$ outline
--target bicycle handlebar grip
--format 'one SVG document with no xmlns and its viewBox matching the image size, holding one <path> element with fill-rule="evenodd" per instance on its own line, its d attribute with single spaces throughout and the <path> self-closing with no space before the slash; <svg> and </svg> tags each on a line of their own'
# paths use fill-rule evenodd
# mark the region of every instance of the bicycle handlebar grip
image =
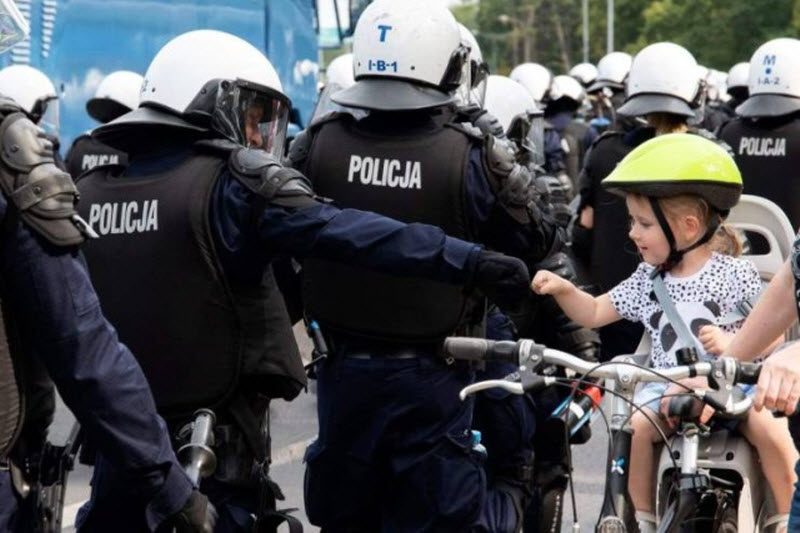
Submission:
<svg viewBox="0 0 800 533">
<path fill-rule="evenodd" d="M 466 337 L 447 337 L 444 343 L 444 351 L 445 355 L 458 360 L 475 361 L 498 361 L 507 362 L 515 364 L 519 363 L 518 347 L 517 343 L 512 341 L 490 341 L 485 339 Z"/>
<path fill-rule="evenodd" d="M 487 353 L 490 349 L 490 342 L 485 339 L 466 337 L 447 337 L 444 343 L 444 351 L 445 355 L 458 360 L 479 361 L 485 361 Z"/>
</svg>

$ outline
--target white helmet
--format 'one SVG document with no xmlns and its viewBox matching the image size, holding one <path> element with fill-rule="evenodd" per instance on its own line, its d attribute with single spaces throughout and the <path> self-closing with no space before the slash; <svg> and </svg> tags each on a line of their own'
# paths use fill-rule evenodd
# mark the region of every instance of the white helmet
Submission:
<svg viewBox="0 0 800 533">
<path fill-rule="evenodd" d="M 699 70 L 696 60 L 690 52 L 681 46 L 670 42 L 661 42 L 647 46 L 636 55 L 633 61 L 627 83 L 627 97 L 625 103 L 618 109 L 618 113 L 630 116 L 642 116 L 650 113 L 661 112 L 690 117 L 694 116 L 693 106 L 696 107 L 695 100 L 701 87 Z"/>
<path fill-rule="evenodd" d="M 592 63 L 581 63 L 572 67 L 568 74 L 577 80 L 585 87 L 587 87 L 595 81 L 598 75 L 598 69 Z"/>
<path fill-rule="evenodd" d="M 102 80 L 95 93 L 94 97 L 87 101 L 86 108 L 89 115 L 99 122 L 106 123 L 138 107 L 143 78 L 139 73 L 122 70 L 110 73 Z"/>
<path fill-rule="evenodd" d="M 781 116 L 800 110 L 800 40 L 789 38 L 779 38 L 767 42 L 757 49 L 750 61 L 748 88 L 750 97 L 736 109 L 738 114 L 747 117 Z"/>
<path fill-rule="evenodd" d="M 748 90 L 750 63 L 748 62 L 741 62 L 734 65 L 728 72 L 726 84 L 728 90 L 742 88 Z"/>
<path fill-rule="evenodd" d="M 451 12 L 442 5 L 421 0 L 377 0 L 366 8 L 359 18 L 354 34 L 353 48 L 356 84 L 349 89 L 334 94 L 332 100 L 343 106 L 376 110 L 403 110 L 426 109 L 446 105 L 453 101 L 453 93 L 461 83 L 468 67 L 468 50 L 462 44 L 457 22 Z"/>
<path fill-rule="evenodd" d="M 523 63 L 514 68 L 510 73 L 509 77 L 523 86 L 530 94 L 536 102 L 540 102 L 544 99 L 552 81 L 552 75 L 546 67 L 537 63 Z"/>
<path fill-rule="evenodd" d="M 291 103 L 283 93 L 277 73 L 267 58 L 251 44 L 231 34 L 213 30 L 197 30 L 182 34 L 165 44 L 151 62 L 144 77 L 139 108 L 95 130 L 95 134 L 101 141 L 118 130 L 133 125 L 152 125 L 171 126 L 199 131 L 212 130 L 234 142 L 247 146 L 256 146 L 277 155 L 283 155 L 286 130 Z"/>
<path fill-rule="evenodd" d="M 624 89 L 624 82 L 630 71 L 633 59 L 631 55 L 623 52 L 611 52 L 602 58 L 598 63 L 597 68 L 598 72 L 596 81 L 589 87 L 587 88 L 587 92 L 593 93 L 607 87 L 618 90 Z"/>
<path fill-rule="evenodd" d="M 58 95 L 52 82 L 44 73 L 37 69 L 26 65 L 11 65 L 0 70 L 0 94 L 12 99 L 38 124 L 44 127 L 50 134 L 58 131 Z"/>
<path fill-rule="evenodd" d="M 484 106 L 486 87 L 486 81 L 489 74 L 488 65 L 484 62 L 482 53 L 479 44 L 471 31 L 462 24 L 458 22 L 462 43 L 469 51 L 469 76 L 465 77 L 455 94 L 457 103 L 462 106 L 471 103 L 476 104 L 480 107 Z"/>
<path fill-rule="evenodd" d="M 575 78 L 570 75 L 559 75 L 554 77 L 549 90 L 549 99 L 551 103 L 563 98 L 569 99 L 575 102 L 576 106 L 579 106 L 585 97 L 585 92 L 583 86 Z"/>
<path fill-rule="evenodd" d="M 503 128 L 507 132 L 514 118 L 522 113 L 534 113 L 539 111 L 538 106 L 528 91 L 519 83 L 508 77 L 497 75 L 489 75 L 487 82 L 485 108 L 488 112 L 498 119 Z"/>
<path fill-rule="evenodd" d="M 497 118 L 507 135 L 519 144 L 521 148 L 530 152 L 531 160 L 539 164 L 544 163 L 543 113 L 524 86 L 508 77 L 496 75 L 490 75 L 487 80 L 485 110 Z"/>
<path fill-rule="evenodd" d="M 334 85 L 342 89 L 350 88 L 355 82 L 354 73 L 353 56 L 352 52 L 338 56 L 332 60 L 326 69 L 326 85 Z"/>
<path fill-rule="evenodd" d="M 727 73 L 715 69 L 711 69 L 706 79 L 707 83 L 709 101 L 723 101 L 728 99 L 729 97 L 727 93 Z"/>
</svg>

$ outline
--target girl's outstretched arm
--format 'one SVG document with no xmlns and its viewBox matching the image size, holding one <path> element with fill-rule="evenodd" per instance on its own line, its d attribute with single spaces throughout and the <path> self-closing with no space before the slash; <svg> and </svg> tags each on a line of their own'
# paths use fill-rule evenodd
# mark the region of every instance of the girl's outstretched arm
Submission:
<svg viewBox="0 0 800 533">
<path fill-rule="evenodd" d="M 568 317 L 582 326 L 589 328 L 597 328 L 617 321 L 622 318 L 616 310 L 607 294 L 596 297 L 580 289 L 570 282 L 554 273 L 544 270 L 540 270 L 534 276 L 531 287 L 534 292 L 541 295 L 552 295 Z"/>
</svg>

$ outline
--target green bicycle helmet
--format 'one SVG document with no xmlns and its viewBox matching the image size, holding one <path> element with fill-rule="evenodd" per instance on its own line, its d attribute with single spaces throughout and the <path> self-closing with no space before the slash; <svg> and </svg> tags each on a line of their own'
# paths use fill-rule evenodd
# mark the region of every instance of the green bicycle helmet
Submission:
<svg viewBox="0 0 800 533">
<path fill-rule="evenodd" d="M 666 263 L 660 269 L 667 270 L 679 262 L 685 253 L 707 242 L 713 237 L 722 221 L 740 198 L 743 187 L 741 174 L 732 157 L 723 147 L 699 135 L 687 133 L 677 133 L 658 136 L 638 146 L 623 159 L 609 176 L 602 181 L 602 185 L 610 192 L 623 195 L 631 193 L 648 197 L 656 217 L 669 242 L 671 253 Z M 677 250 L 673 233 L 657 201 L 661 197 L 677 196 L 684 194 L 694 194 L 704 199 L 717 213 L 701 239 L 683 250 Z"/>
</svg>

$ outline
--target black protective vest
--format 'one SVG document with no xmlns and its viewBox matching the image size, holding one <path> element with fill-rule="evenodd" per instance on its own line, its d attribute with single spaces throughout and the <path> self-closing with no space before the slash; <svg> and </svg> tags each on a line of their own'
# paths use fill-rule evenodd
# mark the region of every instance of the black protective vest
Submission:
<svg viewBox="0 0 800 533">
<path fill-rule="evenodd" d="M 66 157 L 65 162 L 66 169 L 74 179 L 86 172 L 98 166 L 109 165 L 116 165 L 127 166 L 128 162 L 128 158 L 126 153 L 115 149 L 94 139 L 89 134 L 85 134 L 78 137 L 73 143 Z"/>
<path fill-rule="evenodd" d="M 788 117 L 755 120 L 742 118 L 735 119 L 722 126 L 718 136 L 732 147 L 735 160 L 741 172 L 744 186 L 744 193 L 764 197 L 774 202 L 784 210 L 794 228 L 800 226 L 800 115 L 796 114 Z"/>
<path fill-rule="evenodd" d="M 294 398 L 304 384 L 303 370 L 284 305 L 270 268 L 260 286 L 231 284 L 220 267 L 209 223 L 210 196 L 227 161 L 221 157 L 197 154 L 167 172 L 133 178 L 117 177 L 120 167 L 102 167 L 85 175 L 79 182 L 81 213 L 101 236 L 88 243 L 85 250 L 93 280 L 108 319 L 117 327 L 121 341 L 130 347 L 147 376 L 160 412 L 167 417 L 188 415 L 198 407 L 217 407 L 227 402 L 239 389 L 239 384 L 256 384 L 262 393 L 275 397 Z"/>
<path fill-rule="evenodd" d="M 408 223 L 421 222 L 441 227 L 449 236 L 467 238 L 469 234 L 464 214 L 464 184 L 471 142 L 465 133 L 447 126 L 435 126 L 402 134 L 365 131 L 351 118 L 343 116 L 320 124 L 314 135 L 305 171 L 318 195 L 334 199 L 341 207 L 373 211 Z M 310 258 L 304 265 L 304 300 L 308 314 L 328 327 L 374 338 L 412 342 L 438 340 L 457 330 L 464 322 L 469 299 L 461 287 L 418 278 L 392 276 L 337 262 Z"/>
</svg>

